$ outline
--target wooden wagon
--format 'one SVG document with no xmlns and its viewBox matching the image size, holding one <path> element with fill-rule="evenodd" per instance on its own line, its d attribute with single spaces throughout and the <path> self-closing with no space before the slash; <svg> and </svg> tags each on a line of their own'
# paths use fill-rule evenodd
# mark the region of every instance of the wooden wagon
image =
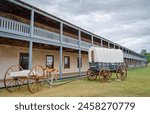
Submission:
<svg viewBox="0 0 150 114">
<path fill-rule="evenodd" d="M 27 85 L 28 89 L 31 93 L 34 93 L 40 90 L 42 83 L 47 83 L 48 85 L 52 85 L 53 81 L 53 78 L 55 78 L 51 75 L 50 74 L 55 71 L 55 69 L 51 69 L 45 68 L 45 69 L 40 65 L 33 66 L 31 70 L 25 70 L 20 66 L 16 65 L 12 65 L 14 66 L 9 67 L 5 74 L 4 79 L 4 85 L 6 89 L 10 92 L 12 92 L 16 90 L 18 88 L 20 89 L 23 85 Z M 57 70 L 56 72 L 58 72 Z"/>
<path fill-rule="evenodd" d="M 120 79 L 122 81 L 126 79 L 127 75 L 127 70 L 124 64 L 123 52 L 119 49 L 112 49 L 104 48 L 94 47 L 90 47 L 88 54 L 89 62 L 89 68 L 87 72 L 87 78 L 90 80 L 96 80 L 97 78 L 98 77 L 104 81 L 108 81 L 112 75 L 112 73 L 116 73 L 117 79 Z"/>
</svg>

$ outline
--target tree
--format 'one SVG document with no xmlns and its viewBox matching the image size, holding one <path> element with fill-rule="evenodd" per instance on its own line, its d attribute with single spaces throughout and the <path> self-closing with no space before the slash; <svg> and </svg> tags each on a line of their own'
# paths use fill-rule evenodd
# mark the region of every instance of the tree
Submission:
<svg viewBox="0 0 150 114">
<path fill-rule="evenodd" d="M 145 53 L 145 55 L 147 58 L 148 63 L 150 63 L 150 53 Z"/>
<path fill-rule="evenodd" d="M 146 48 L 145 50 L 144 48 L 140 53 L 140 54 L 145 55 L 147 52 Z"/>
</svg>

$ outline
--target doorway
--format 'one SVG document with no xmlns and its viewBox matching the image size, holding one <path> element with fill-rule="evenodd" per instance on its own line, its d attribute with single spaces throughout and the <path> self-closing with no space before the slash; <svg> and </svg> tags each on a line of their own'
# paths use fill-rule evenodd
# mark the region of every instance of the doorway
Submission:
<svg viewBox="0 0 150 114">
<path fill-rule="evenodd" d="M 29 63 L 29 54 L 27 53 L 20 53 L 19 65 L 24 69 L 28 69 Z"/>
</svg>

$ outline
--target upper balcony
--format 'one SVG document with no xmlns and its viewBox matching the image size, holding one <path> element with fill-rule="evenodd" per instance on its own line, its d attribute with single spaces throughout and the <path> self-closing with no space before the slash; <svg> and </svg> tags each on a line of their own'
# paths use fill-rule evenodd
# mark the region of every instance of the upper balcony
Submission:
<svg viewBox="0 0 150 114">
<path fill-rule="evenodd" d="M 112 43 L 111 45 L 106 39 L 97 38 L 97 36 L 82 29 L 74 25 L 45 12 L 39 9 L 25 3 L 17 1 L 8 1 L 2 0 L 0 3 L 0 33 L 4 33 L 6 36 L 8 33 L 8 36 L 15 35 L 19 38 L 23 35 L 24 40 L 31 38 L 30 33 L 31 31 L 30 26 L 31 10 L 34 10 L 34 19 L 33 26 L 34 24 L 32 38 L 34 39 L 38 39 L 39 41 L 43 41 L 42 40 L 51 42 L 55 44 L 61 45 L 62 42 L 63 46 L 75 48 L 79 49 L 80 48 L 87 51 L 91 45 L 108 48 L 114 48 L 118 49 L 119 48 Z M 128 58 L 132 58 L 132 57 L 126 54 L 124 55 Z M 134 57 L 134 58 L 138 59 L 142 59 L 144 58 L 138 57 Z M 61 29 L 61 22 L 63 22 L 63 26 Z M 80 35 L 80 39 L 79 36 L 79 31 L 81 32 Z M 4 35 L 2 34 L 0 34 L 0 35 Z M 62 32 L 62 37 L 61 35 Z"/>
<path fill-rule="evenodd" d="M 19 22 L 9 19 L 2 17 L 0 17 L 0 31 L 2 32 L 15 34 L 24 36 L 29 37 L 30 37 L 30 25 Z M 33 37 L 39 39 L 47 40 L 50 41 L 60 43 L 60 34 L 58 33 L 53 32 L 46 30 L 36 27 L 34 27 Z M 78 47 L 79 47 L 79 41 L 76 37 L 76 39 L 69 36 L 63 35 L 62 42 L 64 44 L 66 44 L 72 46 L 72 45 Z M 91 42 L 90 44 L 90 36 L 89 38 L 86 42 L 85 39 L 87 38 L 82 38 L 81 36 L 81 48 L 87 49 L 87 51 L 92 44 Z M 138 57 L 133 55 L 124 53 L 124 57 L 126 58 L 139 60 L 144 61 L 146 61 L 145 58 Z M 96 44 L 96 40 L 94 40 L 94 46 L 100 46 L 100 41 L 99 39 L 97 43 Z"/>
<path fill-rule="evenodd" d="M 2 17 L 0 17 L 0 31 L 2 32 L 9 33 L 13 34 L 20 35 L 28 37 L 30 37 L 30 25 L 22 23 L 17 21 Z M 49 31 L 38 27 L 34 27 L 33 37 L 39 39 L 47 40 L 50 41 L 60 43 L 60 34 L 55 32 Z M 67 34 L 65 35 L 63 35 L 62 39 L 62 43 L 68 45 L 79 47 L 79 41 L 77 37 L 76 39 L 70 36 L 67 36 Z M 81 48 L 83 48 L 88 49 L 91 45 L 91 43 L 84 41 L 81 40 Z"/>
<path fill-rule="evenodd" d="M 22 35 L 25 41 L 26 40 L 30 38 L 31 38 L 31 33 L 30 35 L 31 29 L 30 25 L 31 19 L 31 12 L 32 8 L 34 11 L 33 18 L 33 22 L 32 37 L 35 41 L 37 39 L 40 41 L 44 40 L 47 41 L 51 42 L 55 45 L 57 42 L 57 45 L 61 45 L 61 44 L 65 47 L 70 47 L 79 49 L 80 48 L 84 50 L 88 50 L 88 49 L 91 45 L 91 39 L 89 39 L 90 34 L 85 34 L 83 31 L 81 34 L 81 39 L 79 42 L 79 28 L 65 21 L 43 11 L 39 9 L 20 1 L 3 1 L 1 2 L 0 3 L 0 32 L 6 35 L 7 34 L 9 34 L 9 36 L 14 35 L 18 35 L 18 36 L 14 38 L 20 38 Z M 61 30 L 61 25 L 62 21 L 63 23 L 62 31 Z M 62 37 L 61 35 L 61 31 L 62 33 Z"/>
</svg>

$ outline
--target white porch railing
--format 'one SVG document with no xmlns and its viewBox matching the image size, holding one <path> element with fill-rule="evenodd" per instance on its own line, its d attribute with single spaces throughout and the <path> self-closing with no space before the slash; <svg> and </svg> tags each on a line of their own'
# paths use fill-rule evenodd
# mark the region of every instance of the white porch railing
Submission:
<svg viewBox="0 0 150 114">
<path fill-rule="evenodd" d="M 73 39 L 73 38 L 67 36 L 63 36 L 63 43 L 71 44 L 72 46 L 72 44 L 77 46 L 78 44 L 79 46 L 79 41 L 77 39 Z"/>
<path fill-rule="evenodd" d="M 81 46 L 87 48 L 89 48 L 91 45 L 91 43 L 88 43 L 84 41 L 81 41 Z"/>
<path fill-rule="evenodd" d="M 137 56 L 125 53 L 124 52 L 123 56 L 129 59 L 132 59 L 144 61 L 146 62 L 146 59 L 145 58 L 137 57 Z"/>
<path fill-rule="evenodd" d="M 0 17 L 0 31 L 12 33 L 26 36 L 29 36 L 30 30 L 30 26 L 26 24 L 21 23 L 13 20 L 2 17 Z"/>
<path fill-rule="evenodd" d="M 123 55 L 126 59 L 127 58 L 127 54 L 125 53 L 123 53 Z"/>
<path fill-rule="evenodd" d="M 59 34 L 45 30 L 40 28 L 34 27 L 34 36 L 41 39 L 44 38 L 49 38 L 47 39 L 55 41 L 60 42 L 60 34 Z"/>
</svg>

